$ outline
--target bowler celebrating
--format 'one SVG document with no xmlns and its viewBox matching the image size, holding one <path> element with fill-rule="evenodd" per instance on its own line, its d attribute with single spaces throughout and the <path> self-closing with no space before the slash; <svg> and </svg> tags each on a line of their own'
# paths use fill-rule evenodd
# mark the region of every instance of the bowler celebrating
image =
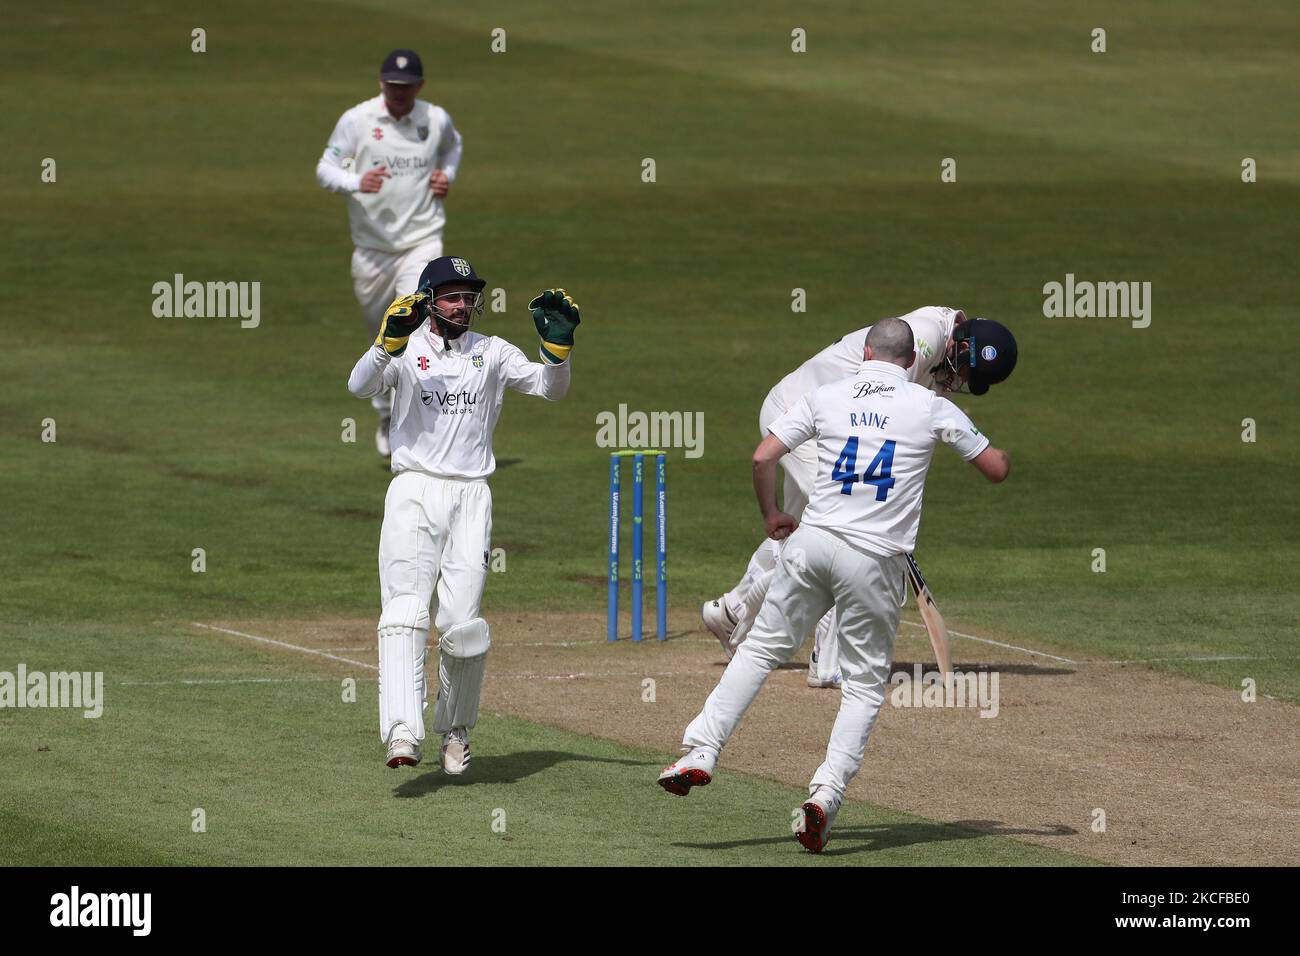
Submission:
<svg viewBox="0 0 1300 956">
<path fill-rule="evenodd" d="M 346 194 L 353 245 L 351 270 L 354 292 L 371 335 L 376 334 L 386 310 L 395 297 L 415 292 L 417 278 L 427 262 L 441 257 L 445 213 L 443 204 L 460 163 L 463 142 L 445 109 L 416 98 L 424 83 L 421 59 L 411 50 L 393 50 L 384 60 L 379 77 L 380 94 L 347 110 L 338 121 L 316 169 L 317 182 L 325 189 Z M 375 440 L 379 454 L 388 457 L 391 394 L 380 392 L 370 399 L 379 416 Z"/>
<path fill-rule="evenodd" d="M 783 542 L 774 579 L 746 641 L 742 642 L 701 712 L 684 731 L 683 757 L 661 772 L 658 783 L 671 793 L 686 796 L 691 787 L 710 784 L 718 756 L 770 673 L 791 657 L 830 607 L 837 607 L 839 656 L 842 675 L 841 702 L 824 761 L 812 777 L 809 800 L 802 805 L 795 836 L 808 851 L 821 852 L 848 785 L 859 770 L 870 730 L 877 716 L 891 670 L 895 635 L 905 594 L 906 554 L 912 550 L 919 525 L 924 485 L 935 444 L 948 443 L 992 482 L 1001 482 L 1010 470 L 1006 453 L 991 446 L 959 408 L 906 377 L 915 358 L 913 334 L 908 322 L 892 317 L 874 324 L 866 338 L 863 362 L 855 375 L 815 389 L 774 422 L 753 456 L 754 485 L 768 536 Z M 816 439 L 816 476 L 802 522 L 776 508 L 776 463 L 793 448 Z"/>
<path fill-rule="evenodd" d="M 475 726 L 490 639 L 488 623 L 479 616 L 491 548 L 491 494 L 486 479 L 495 469 L 493 438 L 506 388 L 556 401 L 566 396 L 570 382 L 570 356 L 580 309 L 563 289 L 547 290 L 528 305 L 541 340 L 540 362 L 530 362 L 520 349 L 500 338 L 470 331 L 471 318 L 482 313 L 484 282 L 464 258 L 441 257 L 429 263 L 420 276 L 416 293 L 399 297 L 386 311 L 375 343 L 356 363 L 348 383 L 351 394 L 364 399 L 394 388 L 391 468 L 395 475 L 388 488 L 379 545 L 379 568 L 382 609 L 378 626 L 380 735 L 387 747 L 387 766 L 418 765 L 425 731 L 425 658 L 430 626 L 430 601 L 437 594 L 436 626 L 440 654 L 433 731 L 441 737 L 442 767 L 448 773 L 463 774 L 469 763 L 468 731 Z"/>
<path fill-rule="evenodd" d="M 964 311 L 928 305 L 899 317 L 912 329 L 916 357 L 905 373 L 908 380 L 943 395 L 969 388 L 971 394 L 984 394 L 990 386 L 1006 379 L 1014 368 L 1017 355 L 1015 338 L 1007 327 L 988 319 L 967 320 Z M 781 545 L 768 539 L 756 549 L 740 582 L 723 596 L 702 605 L 702 618 L 707 628 L 719 639 L 729 659 L 752 625 L 770 585 Z M 845 335 L 788 374 L 770 390 L 759 413 L 760 434 L 766 434 L 770 424 L 816 388 L 853 374 L 860 363 L 870 326 Z M 808 502 L 817 468 L 817 453 L 814 441 L 792 449 L 780 462 L 784 474 L 783 509 L 798 520 Z M 814 687 L 839 687 L 840 679 L 834 635 L 835 610 L 818 622 L 807 682 Z"/>
</svg>

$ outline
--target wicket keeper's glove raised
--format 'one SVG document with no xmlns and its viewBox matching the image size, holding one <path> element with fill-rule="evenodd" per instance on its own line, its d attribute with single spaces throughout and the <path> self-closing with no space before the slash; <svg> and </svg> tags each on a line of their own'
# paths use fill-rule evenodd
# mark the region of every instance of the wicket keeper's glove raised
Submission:
<svg viewBox="0 0 1300 956">
<path fill-rule="evenodd" d="M 544 360 L 549 364 L 561 364 L 568 358 L 574 343 L 574 330 L 580 322 L 579 307 L 565 290 L 561 288 L 547 290 L 533 299 L 528 305 L 539 334 L 542 338 L 541 351 Z"/>
<path fill-rule="evenodd" d="M 429 294 L 423 291 L 398 297 L 389 307 L 384 316 L 375 344 L 381 346 L 390 355 L 396 357 L 402 355 L 407 345 L 409 337 L 425 320 L 429 303 Z"/>
</svg>

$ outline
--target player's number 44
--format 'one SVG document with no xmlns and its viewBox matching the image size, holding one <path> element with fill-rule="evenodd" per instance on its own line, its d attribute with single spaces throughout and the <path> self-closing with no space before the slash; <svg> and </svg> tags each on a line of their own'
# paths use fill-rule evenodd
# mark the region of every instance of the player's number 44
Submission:
<svg viewBox="0 0 1300 956">
<path fill-rule="evenodd" d="M 876 501 L 885 502 L 889 490 L 894 486 L 895 480 L 892 476 L 892 465 L 896 440 L 885 440 L 862 475 L 857 475 L 857 462 L 859 443 L 859 437 L 850 437 L 834 464 L 831 479 L 842 483 L 841 494 L 852 494 L 853 485 L 858 482 L 875 486 L 876 492 Z"/>
</svg>

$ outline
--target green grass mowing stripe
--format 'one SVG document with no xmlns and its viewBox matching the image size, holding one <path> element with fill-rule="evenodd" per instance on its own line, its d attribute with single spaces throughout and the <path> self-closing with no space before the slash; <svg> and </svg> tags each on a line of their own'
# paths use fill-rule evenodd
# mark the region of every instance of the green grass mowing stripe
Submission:
<svg viewBox="0 0 1300 956">
<path fill-rule="evenodd" d="M 57 739 L 51 753 L 5 751 L 5 762 L 18 771 L 19 784 L 4 791 L 12 863 L 74 864 L 85 862 L 330 865 L 383 864 L 497 865 L 814 864 L 789 834 L 790 811 L 802 801 L 803 790 L 724 771 L 714 785 L 684 800 L 662 793 L 653 781 L 662 757 L 509 717 L 490 715 L 476 728 L 471 772 L 457 779 L 422 766 L 408 772 L 382 767 L 380 744 L 356 709 L 374 706 L 363 694 L 360 704 L 321 709 L 320 698 L 248 688 L 199 689 L 150 688 L 125 705 L 141 713 L 114 715 L 119 749 L 92 762 L 76 757 L 75 733 Z M 841 813 L 841 833 L 822 865 L 1077 864 L 1079 858 L 854 802 Z M 130 725 L 140 721 L 167 723 L 179 747 L 170 750 L 130 733 Z M 190 832 L 193 809 L 204 809 L 208 832 Z M 250 731 L 263 722 L 278 727 L 274 735 Z M 62 826 L 69 838 L 50 838 Z"/>
<path fill-rule="evenodd" d="M 540 864 L 585 865 L 723 864 L 757 865 L 1068 864 L 1088 861 L 1000 837 L 853 803 L 841 813 L 842 836 L 818 862 L 802 852 L 789 833 L 790 811 L 802 801 L 804 790 L 725 771 L 714 785 L 685 800 L 668 796 L 653 783 L 663 756 L 509 717 L 487 714 L 475 732 L 471 772 L 456 779 L 423 766 L 407 773 L 388 770 L 373 725 L 375 685 L 361 684 L 357 704 L 341 703 L 337 685 L 292 684 L 119 687 L 103 719 L 88 722 L 56 710 L 23 712 L 20 733 L 5 733 L 0 758 L 15 772 L 0 801 L 8 857 L 13 863 L 368 864 Z M 206 833 L 191 832 L 193 810 L 206 814 Z"/>
</svg>

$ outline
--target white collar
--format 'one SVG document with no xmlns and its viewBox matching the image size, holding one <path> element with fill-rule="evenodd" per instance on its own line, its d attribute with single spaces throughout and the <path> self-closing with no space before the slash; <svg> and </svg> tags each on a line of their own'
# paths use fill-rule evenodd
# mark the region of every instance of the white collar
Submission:
<svg viewBox="0 0 1300 956">
<path fill-rule="evenodd" d="M 859 368 L 859 374 L 883 375 L 906 380 L 907 376 L 907 370 L 893 363 L 879 360 L 871 360 L 862 362 Z"/>
<path fill-rule="evenodd" d="M 458 337 L 448 342 L 436 331 L 431 320 L 427 320 L 425 330 L 425 335 L 431 347 L 435 352 L 461 355 L 469 351 L 471 344 L 467 339 L 472 334 L 471 330 L 467 330 Z"/>
<path fill-rule="evenodd" d="M 371 101 L 375 106 L 378 121 L 386 121 L 392 124 L 399 124 L 405 121 L 415 121 L 417 113 L 421 110 L 422 102 L 417 99 L 409 112 L 399 119 L 393 117 L 387 108 L 381 92 Z"/>
</svg>

